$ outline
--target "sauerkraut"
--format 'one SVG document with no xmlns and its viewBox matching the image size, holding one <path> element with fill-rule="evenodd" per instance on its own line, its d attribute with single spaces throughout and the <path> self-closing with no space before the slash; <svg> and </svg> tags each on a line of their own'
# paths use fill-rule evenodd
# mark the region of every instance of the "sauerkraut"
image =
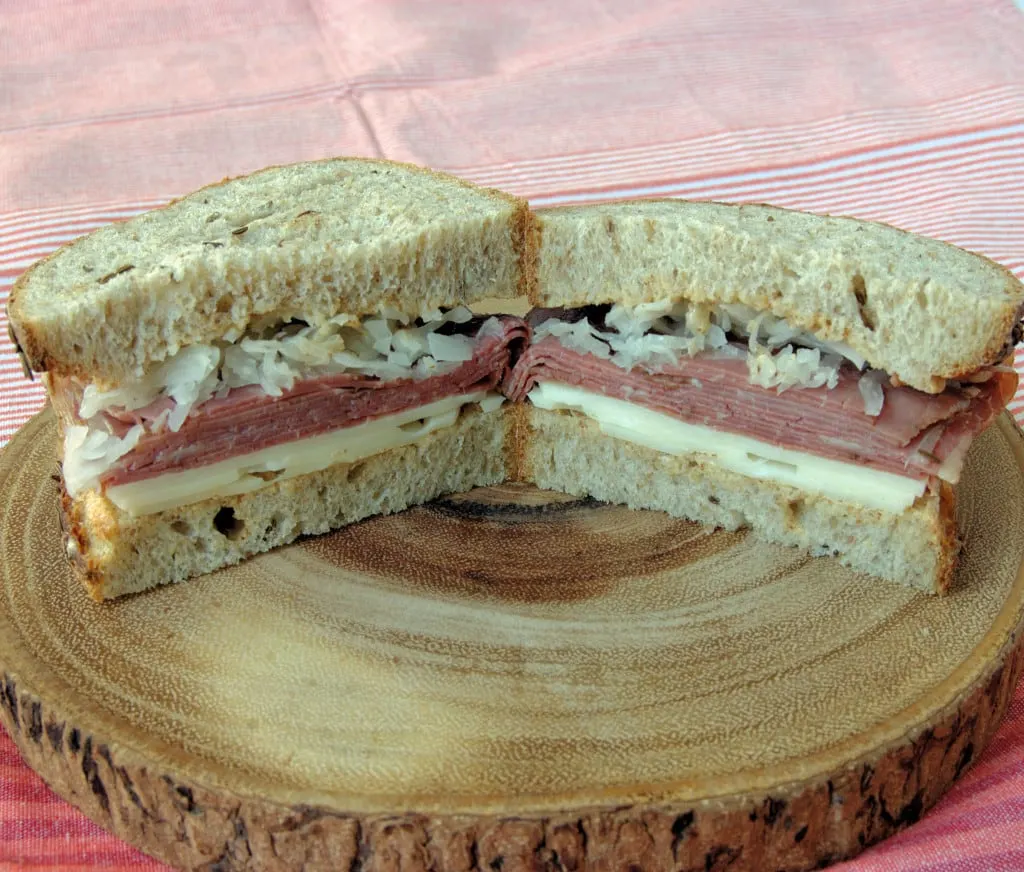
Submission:
<svg viewBox="0 0 1024 872">
<path fill-rule="evenodd" d="M 73 497 L 96 485 L 100 476 L 118 460 L 136 446 L 144 431 L 143 425 L 135 425 L 121 438 L 106 430 L 79 425 L 66 427 L 62 470 L 66 491 Z"/>
<path fill-rule="evenodd" d="M 465 324 L 473 315 L 465 306 L 443 312 L 436 310 L 425 313 L 427 319 L 416 325 L 410 317 L 388 308 L 378 316 L 362 320 L 342 313 L 321 325 L 291 324 L 265 330 L 263 335 L 248 335 L 233 343 L 188 346 L 138 380 L 104 392 L 91 385 L 85 386 L 77 414 L 86 422 L 105 411 L 134 412 L 161 400 L 170 400 L 168 413 L 163 420 L 175 433 L 196 406 L 233 388 L 257 385 L 269 396 L 279 396 L 302 378 L 349 371 L 386 379 L 417 378 L 438 374 L 473 357 L 473 339 L 465 335 L 437 333 L 446 323 Z"/>
<path fill-rule="evenodd" d="M 573 322 L 551 317 L 534 327 L 534 341 L 553 335 L 567 348 L 606 359 L 627 370 L 641 364 L 650 367 L 677 364 L 681 357 L 710 351 L 746 357 L 750 383 L 783 391 L 792 388 L 834 388 L 838 384 L 841 367 L 846 363 L 863 372 L 860 388 L 868 415 L 879 416 L 884 400 L 885 373 L 866 370 L 866 360 L 845 344 L 825 342 L 793 327 L 782 318 L 739 304 L 710 305 L 667 301 L 628 307 L 616 303 L 603 312 L 603 324 L 599 327 L 586 317 Z M 747 339 L 746 350 L 732 340 Z"/>
</svg>

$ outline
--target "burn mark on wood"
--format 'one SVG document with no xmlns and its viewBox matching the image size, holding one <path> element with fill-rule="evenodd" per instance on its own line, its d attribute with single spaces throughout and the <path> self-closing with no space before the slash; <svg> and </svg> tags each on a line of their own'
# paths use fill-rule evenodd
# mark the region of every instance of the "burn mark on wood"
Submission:
<svg viewBox="0 0 1024 872">
<path fill-rule="evenodd" d="M 2 699 L 0 701 L 10 714 L 13 725 L 15 729 L 20 729 L 19 708 L 15 684 L 9 676 L 5 676 L 2 691 Z"/>
<path fill-rule="evenodd" d="M 715 872 L 726 869 L 733 865 L 742 856 L 742 849 L 737 847 L 731 847 L 722 845 L 716 847 L 705 854 L 704 863 L 705 872 Z"/>
<path fill-rule="evenodd" d="M 235 817 L 234 826 L 234 831 L 236 839 L 244 843 L 248 853 L 251 855 L 251 850 L 249 850 L 249 839 L 247 827 L 244 821 L 240 815 Z"/>
<path fill-rule="evenodd" d="M 678 846 L 678 842 L 686 836 L 687 832 L 693 825 L 695 821 L 695 813 L 691 810 L 677 816 L 671 826 L 671 831 L 674 838 L 673 847 L 674 852 Z"/>
<path fill-rule="evenodd" d="M 62 749 L 65 726 L 63 722 L 50 721 L 46 725 L 46 733 L 52 748 L 56 753 Z"/>
<path fill-rule="evenodd" d="M 787 804 L 785 800 L 768 797 L 764 804 L 763 819 L 768 826 L 773 826 L 776 822 L 779 816 L 786 808 Z"/>
<path fill-rule="evenodd" d="M 861 771 L 860 784 L 861 793 L 867 793 L 871 786 L 874 774 L 874 769 L 869 765 L 865 765 Z"/>
<path fill-rule="evenodd" d="M 171 777 L 165 775 L 161 778 L 167 786 L 169 795 L 172 803 L 177 810 L 188 815 L 193 815 L 200 814 L 202 811 L 195 800 L 193 791 L 191 787 L 176 783 Z"/>
<path fill-rule="evenodd" d="M 972 742 L 968 741 L 963 748 L 957 762 L 954 778 L 959 778 L 965 769 L 970 765 L 973 760 L 974 754 L 974 746 Z"/>
<path fill-rule="evenodd" d="M 110 810 L 109 798 L 104 784 L 100 776 L 97 762 L 93 752 L 93 743 L 91 737 L 87 737 L 84 744 L 81 765 L 83 775 L 92 792 L 99 802 L 104 811 L 109 814 Z"/>
<path fill-rule="evenodd" d="M 183 800 L 185 811 L 191 814 L 196 812 L 197 808 L 192 789 L 186 786 L 175 786 L 175 793 Z"/>
<path fill-rule="evenodd" d="M 31 702 L 29 710 L 29 724 L 27 734 L 30 739 L 37 744 L 41 743 L 43 734 L 42 707 L 41 703 L 37 700 Z"/>
<path fill-rule="evenodd" d="M 118 766 L 114 770 L 129 798 L 129 801 L 143 813 L 144 817 L 151 818 L 152 814 L 144 805 L 135 789 L 134 783 L 126 767 Z"/>
<path fill-rule="evenodd" d="M 923 790 L 918 790 L 911 799 L 895 816 L 888 811 L 884 798 L 880 802 L 880 815 L 885 823 L 897 828 L 901 828 L 915 823 L 919 820 L 924 809 L 924 803 Z"/>
<path fill-rule="evenodd" d="M 877 815 L 878 809 L 878 801 L 874 795 L 870 795 L 862 797 L 860 806 L 856 812 L 855 818 L 866 818 L 869 822 L 874 820 Z"/>
</svg>

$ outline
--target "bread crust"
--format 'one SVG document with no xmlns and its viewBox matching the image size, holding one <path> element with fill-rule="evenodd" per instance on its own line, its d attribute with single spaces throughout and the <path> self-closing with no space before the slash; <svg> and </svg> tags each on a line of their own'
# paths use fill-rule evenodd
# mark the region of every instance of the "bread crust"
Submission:
<svg viewBox="0 0 1024 872">
<path fill-rule="evenodd" d="M 531 272 L 532 278 L 525 290 L 525 294 L 532 307 L 539 307 L 543 305 L 543 291 L 541 287 L 539 274 L 541 253 L 543 249 L 544 239 L 544 224 L 539 214 L 531 211 L 530 216 L 530 248 L 532 252 L 532 268 Z"/>
<path fill-rule="evenodd" d="M 513 482 L 530 482 L 530 470 L 526 463 L 529 434 L 530 408 L 524 403 L 516 403 L 507 407 L 504 440 L 505 465 L 507 480 Z"/>
<path fill-rule="evenodd" d="M 67 557 L 74 573 L 92 598 L 98 601 L 103 599 L 104 572 L 102 565 L 90 547 L 89 523 L 84 514 L 84 503 L 71 498 L 61 477 L 58 483 L 59 493 L 59 511 L 62 533 L 62 543 Z"/>
<path fill-rule="evenodd" d="M 532 301 L 537 296 L 540 235 L 540 224 L 526 201 L 521 201 L 513 223 L 513 244 L 518 254 L 520 271 L 519 275 L 518 296 Z"/>
</svg>

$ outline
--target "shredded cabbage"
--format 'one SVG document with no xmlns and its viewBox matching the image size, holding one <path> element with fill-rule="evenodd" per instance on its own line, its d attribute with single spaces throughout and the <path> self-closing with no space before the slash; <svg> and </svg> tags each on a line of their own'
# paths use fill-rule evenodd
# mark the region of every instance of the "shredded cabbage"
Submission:
<svg viewBox="0 0 1024 872">
<path fill-rule="evenodd" d="M 607 359 L 626 369 L 642 364 L 652 365 L 677 363 L 681 356 L 692 356 L 706 350 L 725 350 L 728 346 L 727 330 L 731 326 L 727 315 L 722 319 L 709 307 L 684 303 L 658 302 L 629 307 L 617 304 L 612 306 L 604 316 L 605 330 L 599 330 L 585 318 L 572 324 L 553 318 L 543 322 L 534 329 L 535 339 L 554 335 L 567 347 Z"/>
<path fill-rule="evenodd" d="M 835 388 L 838 383 L 841 360 L 838 355 L 822 355 L 819 348 L 795 347 L 787 342 L 780 350 L 774 351 L 771 342 L 792 338 L 791 332 L 777 328 L 769 331 L 768 345 L 761 345 L 758 337 L 764 317 L 763 313 L 753 320 L 749 326 L 747 366 L 751 383 L 767 388 L 775 387 L 781 392 L 793 386 L 814 388 L 826 386 L 830 389 Z"/>
<path fill-rule="evenodd" d="M 865 413 L 870 416 L 875 417 L 879 416 L 883 410 L 885 396 L 883 387 L 888 381 L 886 374 L 878 370 L 872 370 L 861 375 L 857 384 L 865 405 Z"/>
<path fill-rule="evenodd" d="M 758 346 L 758 351 L 748 354 L 747 360 L 750 382 L 766 388 L 776 387 L 780 392 L 795 386 L 813 388 L 825 386 L 831 389 L 837 386 L 841 361 L 836 355 L 822 355 L 820 350 L 798 347 L 788 344 L 775 353 L 764 347 Z"/>
<path fill-rule="evenodd" d="M 85 386 L 78 414 L 86 422 L 107 410 L 137 411 L 164 397 L 174 402 L 165 422 L 176 432 L 194 408 L 212 397 L 226 395 L 228 389 L 257 385 L 269 396 L 279 396 L 304 377 L 349 370 L 386 379 L 419 378 L 445 371 L 446 367 L 471 359 L 473 343 L 467 336 L 438 334 L 438 330 L 447 322 L 466 323 L 473 315 L 465 306 L 442 312 L 435 310 L 427 313 L 432 319 L 417 327 L 410 327 L 411 318 L 388 307 L 378 316 L 361 321 L 345 313 L 317 326 L 289 325 L 274 330 L 269 338 L 245 337 L 231 344 L 188 346 L 140 379 L 110 391 L 99 391 L 92 385 Z"/>
<path fill-rule="evenodd" d="M 729 342 L 729 334 L 747 339 L 746 359 L 751 383 L 781 391 L 794 387 L 835 389 L 844 359 L 864 372 L 867 361 L 843 343 L 828 343 L 794 327 L 774 315 L 739 304 L 710 305 L 666 301 L 629 307 L 615 303 L 605 314 L 603 331 L 586 319 L 571 323 L 551 317 L 534 328 L 534 341 L 553 336 L 570 349 L 609 360 L 627 370 L 639 365 L 677 364 L 683 355 L 691 356 L 707 351 L 744 356 L 744 350 Z M 879 416 L 884 400 L 885 374 L 869 370 L 861 376 L 860 385 L 867 415 Z"/>
<path fill-rule="evenodd" d="M 66 427 L 64 443 L 63 476 L 68 494 L 73 497 L 96 485 L 100 476 L 117 460 L 136 447 L 144 431 L 143 425 L 135 425 L 122 437 L 118 437 L 106 430 L 78 425 Z"/>
</svg>

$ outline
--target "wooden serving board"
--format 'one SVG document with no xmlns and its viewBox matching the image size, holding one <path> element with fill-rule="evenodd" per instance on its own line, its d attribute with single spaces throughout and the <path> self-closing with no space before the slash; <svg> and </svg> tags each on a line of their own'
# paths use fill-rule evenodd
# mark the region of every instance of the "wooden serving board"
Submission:
<svg viewBox="0 0 1024 872">
<path fill-rule="evenodd" d="M 853 574 L 834 563 L 668 518 L 509 486 L 471 493 L 295 545 L 207 577 L 107 605 L 92 603 L 70 577 L 61 548 L 56 501 L 54 420 L 45 412 L 31 421 L 0 456 L 0 718 L 31 766 L 93 820 L 158 858 L 188 868 L 379 870 L 804 869 L 850 855 L 919 818 L 982 751 L 1005 710 L 1020 670 L 1024 585 L 1024 444 L 1007 416 L 975 445 L 959 498 L 965 550 L 952 595 L 936 599 Z"/>
</svg>

